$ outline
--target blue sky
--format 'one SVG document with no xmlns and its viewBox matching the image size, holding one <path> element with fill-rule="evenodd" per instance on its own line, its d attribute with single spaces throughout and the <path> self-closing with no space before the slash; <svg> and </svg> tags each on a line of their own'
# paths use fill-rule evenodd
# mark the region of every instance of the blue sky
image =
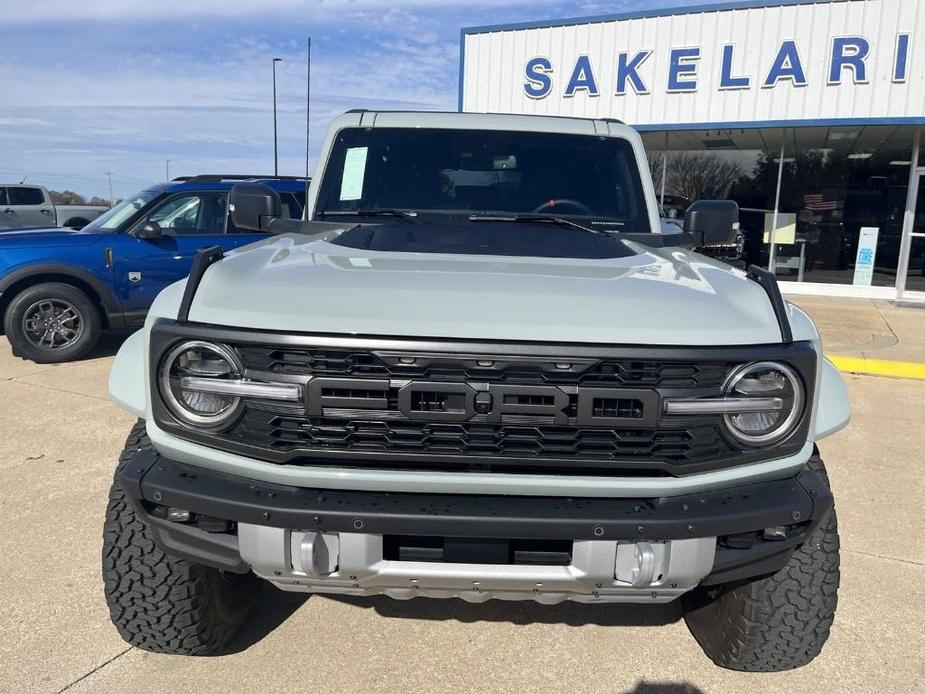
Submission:
<svg viewBox="0 0 925 694">
<path fill-rule="evenodd" d="M 278 66 L 280 174 L 303 174 L 305 165 L 305 38 L 313 36 L 312 150 L 317 150 L 329 119 L 350 107 L 456 110 L 459 28 L 466 26 L 581 16 L 707 3 L 711 0 L 615 0 L 608 2 L 521 0 L 127 0 L 38 0 L 0 0 L 0 86 L 0 182 L 27 180 L 58 190 L 68 188 L 86 195 L 108 196 L 106 172 L 111 170 L 114 196 L 122 197 L 165 177 L 165 160 L 170 159 L 170 176 L 195 173 L 272 172 L 271 58 L 284 58 Z"/>
</svg>

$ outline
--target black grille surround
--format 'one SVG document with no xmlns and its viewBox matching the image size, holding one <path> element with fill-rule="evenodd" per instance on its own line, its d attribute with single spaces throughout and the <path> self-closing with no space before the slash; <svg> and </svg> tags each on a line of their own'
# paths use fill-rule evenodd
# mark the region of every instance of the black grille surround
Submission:
<svg viewBox="0 0 925 694">
<path fill-rule="evenodd" d="M 817 359 L 811 343 L 723 347 L 630 347 L 559 343 L 527 343 L 290 334 L 223 328 L 160 319 L 151 330 L 151 372 L 154 416 L 161 429 L 187 440 L 252 458 L 280 464 L 381 469 L 609 476 L 677 476 L 782 457 L 797 452 L 806 441 Z M 227 344 L 239 353 L 249 379 L 300 384 L 305 395 L 303 403 L 248 400 L 237 422 L 220 433 L 195 430 L 174 419 L 160 399 L 156 378 L 164 353 L 181 339 L 200 339 Z M 670 416 L 663 414 L 662 398 L 718 396 L 729 373 L 743 363 L 780 360 L 794 368 L 805 385 L 807 408 L 794 432 L 782 441 L 761 449 L 743 446 L 726 433 L 720 416 Z"/>
</svg>

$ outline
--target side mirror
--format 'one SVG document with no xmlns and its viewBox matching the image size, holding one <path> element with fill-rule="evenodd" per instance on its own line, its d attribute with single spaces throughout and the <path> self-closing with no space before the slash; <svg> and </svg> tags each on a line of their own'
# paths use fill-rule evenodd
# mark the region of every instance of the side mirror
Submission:
<svg viewBox="0 0 925 694">
<path fill-rule="evenodd" d="M 684 231 L 690 234 L 693 239 L 695 248 L 735 244 L 736 238 L 739 228 L 739 209 L 736 202 L 728 200 L 701 200 L 694 203 L 687 209 L 684 219 Z"/>
<path fill-rule="evenodd" d="M 232 188 L 229 199 L 229 206 L 234 227 L 255 231 L 268 231 L 270 223 L 274 218 L 280 217 L 282 206 L 279 194 L 274 190 L 264 184 L 247 182 L 236 183 Z"/>
<path fill-rule="evenodd" d="M 153 240 L 161 238 L 163 235 L 163 230 L 157 221 L 146 221 L 142 226 L 137 229 L 135 236 L 140 239 Z"/>
</svg>

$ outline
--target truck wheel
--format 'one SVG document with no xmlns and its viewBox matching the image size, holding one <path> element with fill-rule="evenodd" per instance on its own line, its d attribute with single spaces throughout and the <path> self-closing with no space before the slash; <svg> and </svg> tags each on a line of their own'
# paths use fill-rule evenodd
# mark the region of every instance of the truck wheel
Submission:
<svg viewBox="0 0 925 694">
<path fill-rule="evenodd" d="M 89 220 L 82 218 L 72 218 L 67 221 L 63 226 L 71 229 L 79 230 L 89 224 Z"/>
<path fill-rule="evenodd" d="M 57 363 L 78 359 L 86 355 L 95 345 L 100 334 L 101 320 L 97 308 L 86 294 L 74 286 L 62 283 L 42 283 L 27 288 L 14 297 L 7 309 L 4 319 L 4 330 L 11 344 L 14 354 L 39 363 Z"/>
<path fill-rule="evenodd" d="M 691 594 L 687 601 L 686 624 L 705 652 L 718 666 L 741 671 L 776 672 L 801 667 L 814 659 L 820 652 L 829 635 L 836 608 L 839 582 L 839 539 L 834 508 L 802 547 L 796 550 L 787 565 L 774 575 L 753 582 L 724 587 L 718 596 L 701 589 Z M 820 473 L 828 483 L 823 462 L 816 451 L 808 464 L 809 468 Z"/>
<path fill-rule="evenodd" d="M 249 616 L 261 588 L 262 582 L 252 574 L 241 575 L 228 573 L 165 554 L 154 543 L 145 522 L 135 514 L 118 482 L 114 481 L 110 491 L 104 526 L 102 562 L 105 595 L 112 621 L 125 641 L 144 650 L 159 653 L 186 655 L 213 655 L 221 653 Z M 150 447 L 143 421 L 139 421 L 130 432 L 118 465 L 119 469 L 130 462 L 140 449 Z"/>
</svg>

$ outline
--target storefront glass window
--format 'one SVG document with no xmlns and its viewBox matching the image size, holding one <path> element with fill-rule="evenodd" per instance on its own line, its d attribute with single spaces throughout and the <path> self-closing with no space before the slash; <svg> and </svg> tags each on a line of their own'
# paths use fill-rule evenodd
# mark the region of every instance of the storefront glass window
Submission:
<svg viewBox="0 0 925 694">
<path fill-rule="evenodd" d="M 689 202 L 702 197 L 725 197 L 738 201 L 742 228 L 746 238 L 744 264 L 768 265 L 782 140 L 784 146 L 783 167 L 777 219 L 775 272 L 781 280 L 844 284 L 856 284 L 855 265 L 859 256 L 873 263 L 869 283 L 876 286 L 895 286 L 912 151 L 913 129 L 907 126 L 859 126 L 838 128 L 816 127 L 780 129 L 752 129 L 669 133 L 665 193 L 685 198 Z M 665 133 L 646 133 L 644 138 L 650 150 L 657 190 L 660 184 L 659 165 L 665 145 Z M 914 244 L 907 289 L 918 289 L 923 266 L 921 244 Z"/>
</svg>

